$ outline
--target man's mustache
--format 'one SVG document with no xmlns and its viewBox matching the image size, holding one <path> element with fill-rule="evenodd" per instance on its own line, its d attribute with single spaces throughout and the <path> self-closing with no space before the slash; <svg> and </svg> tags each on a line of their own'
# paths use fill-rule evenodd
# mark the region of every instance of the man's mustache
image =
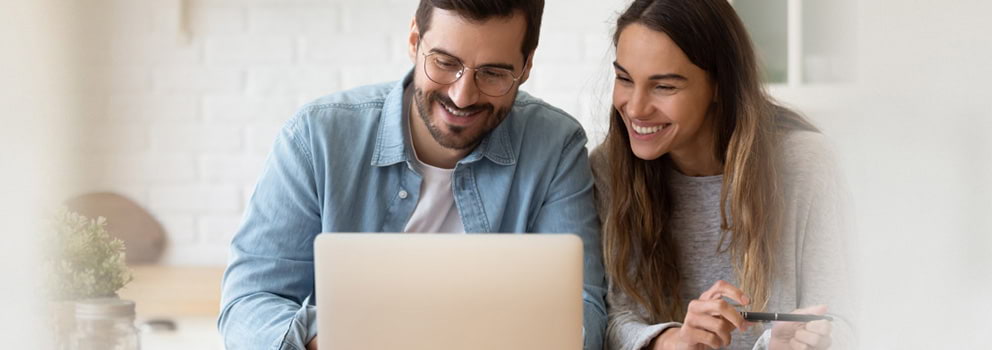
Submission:
<svg viewBox="0 0 992 350">
<path fill-rule="evenodd" d="M 493 105 L 488 103 L 482 104 L 476 104 L 465 108 L 461 108 L 457 107 L 453 101 L 446 96 L 436 92 L 432 92 L 428 100 L 440 102 L 444 106 L 456 110 L 473 114 L 477 112 L 483 111 L 487 111 L 491 112 L 495 109 Z"/>
</svg>

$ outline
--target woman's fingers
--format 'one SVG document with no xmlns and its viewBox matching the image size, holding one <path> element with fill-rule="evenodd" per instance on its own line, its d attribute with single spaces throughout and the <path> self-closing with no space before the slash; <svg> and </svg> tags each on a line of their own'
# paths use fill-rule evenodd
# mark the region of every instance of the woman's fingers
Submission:
<svg viewBox="0 0 992 350">
<path fill-rule="evenodd" d="M 814 349 L 828 349 L 832 341 L 830 334 L 830 327 L 829 322 L 823 321 L 822 322 L 826 323 L 825 327 L 821 324 L 815 324 L 822 321 L 807 323 L 806 326 L 796 331 L 793 338 L 799 342 L 805 344 Z"/>
<path fill-rule="evenodd" d="M 719 280 L 700 296 L 700 300 L 713 300 L 725 297 L 730 299 L 742 305 L 746 305 L 750 304 L 751 300 L 745 293 L 735 286 L 722 280 Z"/>
<path fill-rule="evenodd" d="M 731 341 L 731 333 L 734 328 L 734 326 L 721 318 L 705 315 L 693 316 L 695 317 L 687 317 L 683 326 L 684 327 L 699 329 L 706 331 L 715 335 L 720 339 L 721 346 L 728 346 Z"/>
<path fill-rule="evenodd" d="M 720 299 L 714 300 L 695 300 L 690 303 L 688 313 L 697 313 L 720 317 L 731 323 L 733 327 L 743 331 L 747 328 L 748 324 L 737 310 L 724 300 Z"/>
<path fill-rule="evenodd" d="M 805 329 L 809 331 L 820 335 L 827 336 L 831 334 L 832 329 L 832 325 L 829 321 L 823 320 L 816 321 L 810 322 L 806 324 Z"/>
<path fill-rule="evenodd" d="M 741 315 L 728 303 L 720 298 L 716 300 L 693 300 L 689 305 L 687 316 L 684 323 L 683 328 L 702 331 L 717 338 L 718 342 L 716 347 L 728 346 L 732 340 L 731 332 L 736 328 L 743 330 L 746 323 Z M 696 339 L 695 340 L 708 346 L 712 345 L 712 341 L 708 338 Z M 700 335 L 694 332 L 690 334 Z"/>
<path fill-rule="evenodd" d="M 794 338 L 789 341 L 789 345 L 792 350 L 808 350 L 813 349 L 813 348 L 806 344 L 798 341 L 798 340 Z"/>
<path fill-rule="evenodd" d="M 794 340 L 807 345 L 811 348 L 816 349 L 824 349 L 829 347 L 830 341 L 829 336 L 826 336 L 815 333 L 805 329 L 800 329 L 795 333 Z"/>
<path fill-rule="evenodd" d="M 807 349 L 825 349 L 829 348 L 831 341 L 830 334 L 832 330 L 832 326 L 830 322 L 825 320 L 819 320 L 806 323 L 796 330 L 790 343 L 794 348 Z M 822 315 L 826 313 L 827 308 L 824 304 L 795 310 L 793 313 Z"/>
<path fill-rule="evenodd" d="M 795 333 L 804 326 L 802 323 L 788 322 L 777 322 L 773 324 L 772 331 L 772 337 L 785 340 L 793 338 Z"/>
<path fill-rule="evenodd" d="M 801 349 L 825 349 L 829 348 L 832 342 L 830 334 L 832 330 L 832 326 L 830 322 L 826 320 L 818 320 L 806 323 L 788 322 L 775 322 L 772 328 L 772 336 L 773 340 L 782 344 L 788 344 L 788 347 L 794 350 Z M 821 315 L 827 312 L 826 306 L 820 305 L 796 310 L 791 313 L 804 314 L 816 314 Z"/>
<path fill-rule="evenodd" d="M 720 348 L 722 345 L 720 337 L 714 334 L 704 330 L 696 328 L 683 326 L 679 330 L 679 336 L 681 341 L 690 345 L 701 344 L 709 348 L 714 349 Z"/>
<path fill-rule="evenodd" d="M 682 341 L 689 344 L 702 344 L 711 348 L 716 348 L 728 346 L 732 340 L 731 334 L 734 329 L 745 330 L 749 325 L 735 308 L 722 298 L 727 298 L 744 305 L 748 304 L 751 300 L 738 288 L 724 281 L 717 281 L 713 286 L 701 295 L 700 299 L 691 301 L 688 308 L 687 316 L 679 334 Z"/>
</svg>

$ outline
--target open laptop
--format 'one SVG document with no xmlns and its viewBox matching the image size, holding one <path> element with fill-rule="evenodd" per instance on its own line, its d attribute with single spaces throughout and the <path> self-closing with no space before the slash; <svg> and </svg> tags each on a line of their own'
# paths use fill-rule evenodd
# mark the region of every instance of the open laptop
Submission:
<svg viewBox="0 0 992 350">
<path fill-rule="evenodd" d="M 582 349 L 582 242 L 577 236 L 569 234 L 393 234 L 323 233 L 315 241 L 315 279 L 319 349 L 352 350 L 536 349 Z"/>
</svg>

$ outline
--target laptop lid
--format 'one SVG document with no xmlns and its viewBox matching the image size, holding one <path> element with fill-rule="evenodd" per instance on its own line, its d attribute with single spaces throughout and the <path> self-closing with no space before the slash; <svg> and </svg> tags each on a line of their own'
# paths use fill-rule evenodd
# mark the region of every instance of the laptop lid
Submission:
<svg viewBox="0 0 992 350">
<path fill-rule="evenodd" d="M 577 236 L 568 234 L 368 234 L 324 233 L 315 240 L 315 279 L 318 331 L 318 348 L 340 350 L 408 349 L 413 350 L 464 349 L 582 349 L 582 242 Z"/>
</svg>

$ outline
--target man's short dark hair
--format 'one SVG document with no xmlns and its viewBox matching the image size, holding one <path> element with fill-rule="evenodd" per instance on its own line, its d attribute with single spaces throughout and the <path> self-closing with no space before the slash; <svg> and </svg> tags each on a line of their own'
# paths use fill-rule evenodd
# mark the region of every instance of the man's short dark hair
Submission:
<svg viewBox="0 0 992 350">
<path fill-rule="evenodd" d="M 525 59 L 535 50 L 538 44 L 545 0 L 420 0 L 415 19 L 420 35 L 423 36 L 429 30 L 434 7 L 455 12 L 460 16 L 469 20 L 481 22 L 493 18 L 511 18 L 518 9 L 524 15 L 526 22 L 526 29 L 521 51 Z"/>
</svg>

